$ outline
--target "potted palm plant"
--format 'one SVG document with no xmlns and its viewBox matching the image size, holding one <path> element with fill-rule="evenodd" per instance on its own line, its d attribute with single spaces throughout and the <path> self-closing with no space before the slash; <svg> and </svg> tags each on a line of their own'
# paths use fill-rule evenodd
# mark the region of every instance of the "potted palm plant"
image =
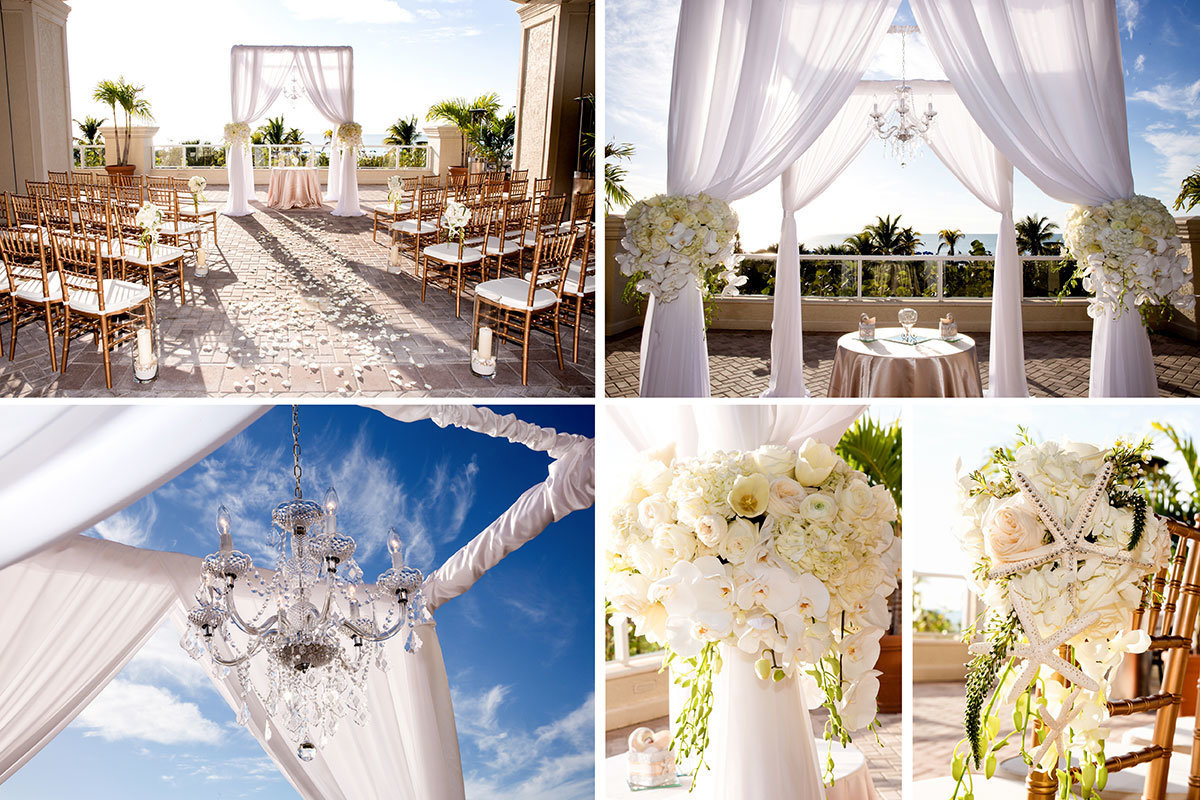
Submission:
<svg viewBox="0 0 1200 800">
<path fill-rule="evenodd" d="M 505 117 L 490 115 L 470 128 L 468 133 L 471 147 L 477 158 L 483 162 L 488 169 L 493 170 L 505 169 L 512 159 L 515 140 L 515 113 L 510 111 Z"/>
<path fill-rule="evenodd" d="M 465 172 L 467 168 L 467 158 L 471 153 L 468 148 L 470 141 L 469 133 L 480 114 L 487 116 L 494 115 L 499 109 L 500 105 L 498 95 L 494 92 L 479 96 L 473 100 L 461 97 L 457 97 L 441 101 L 431 106 L 427 113 L 427 120 L 445 122 L 457 128 L 463 136 L 460 145 L 460 159 L 461 166 L 456 169 L 460 172 Z M 455 174 L 456 168 L 451 167 L 451 175 Z"/>
<path fill-rule="evenodd" d="M 110 174 L 132 175 L 136 167 L 128 163 L 133 119 L 153 120 L 149 101 L 141 96 L 146 87 L 127 82 L 122 75 L 116 81 L 102 80 L 97 84 L 93 94 L 93 100 L 109 106 L 112 112 L 116 142 L 117 164 L 106 164 L 106 171 Z M 118 121 L 117 110 L 119 106 L 124 116 L 124 141 L 122 145 L 122 126 Z"/>
</svg>

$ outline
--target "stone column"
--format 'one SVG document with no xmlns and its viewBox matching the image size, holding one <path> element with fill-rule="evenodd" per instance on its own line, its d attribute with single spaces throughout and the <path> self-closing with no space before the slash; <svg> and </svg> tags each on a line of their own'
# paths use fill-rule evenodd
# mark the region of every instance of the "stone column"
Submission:
<svg viewBox="0 0 1200 800">
<path fill-rule="evenodd" d="M 1200 295 L 1200 277 L 1197 273 L 1200 269 L 1200 215 L 1190 217 L 1177 217 L 1176 222 L 1179 235 L 1183 239 L 1182 248 L 1189 257 L 1193 272 L 1191 290 L 1194 295 Z M 1191 339 L 1200 339 L 1200 308 L 1186 314 L 1176 312 L 1168 326 L 1169 332 Z"/>
<path fill-rule="evenodd" d="M 463 136 L 461 131 L 455 126 L 446 125 L 423 128 L 423 131 L 429 143 L 429 163 L 427 169 L 444 180 L 449 174 L 450 167 L 462 165 L 463 152 L 462 148 Z"/>
<path fill-rule="evenodd" d="M 530 178 L 551 177 L 553 194 L 571 194 L 577 163 L 580 115 L 579 97 L 595 92 L 595 0 L 516 0 L 522 25 L 514 164 L 516 169 L 528 169 Z M 584 172 L 591 172 L 595 167 L 584 165 Z"/>
<path fill-rule="evenodd" d="M 65 25 L 70 8 L 63 0 L 0 0 L 0 61 L 2 65 L 0 80 L 0 191 L 25 192 L 25 180 L 46 181 L 48 171 L 66 171 L 72 168 L 72 125 Z"/>
<path fill-rule="evenodd" d="M 134 124 L 131 129 L 127 163 L 135 166 L 135 174 L 147 174 L 154 169 L 154 137 L 158 130 L 159 126 L 143 126 Z M 105 144 L 106 165 L 117 165 L 120 159 L 117 147 L 117 127 L 109 125 L 100 128 Z M 122 125 L 120 136 L 122 150 L 125 144 L 125 132 Z M 118 107 L 118 117 L 123 115 Z"/>
</svg>

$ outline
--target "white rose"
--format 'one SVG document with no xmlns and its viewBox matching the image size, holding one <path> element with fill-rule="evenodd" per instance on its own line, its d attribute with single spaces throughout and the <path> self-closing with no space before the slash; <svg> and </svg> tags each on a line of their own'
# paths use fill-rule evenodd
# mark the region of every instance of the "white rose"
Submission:
<svg viewBox="0 0 1200 800">
<path fill-rule="evenodd" d="M 653 579 L 657 579 L 669 571 L 671 564 L 671 559 L 659 548 L 649 542 L 636 542 L 629 545 L 625 556 L 638 572 Z"/>
<path fill-rule="evenodd" d="M 810 438 L 806 440 L 797 453 L 797 458 L 795 470 L 797 479 L 803 486 L 817 486 L 824 482 L 833 471 L 837 458 L 831 447 Z"/>
<path fill-rule="evenodd" d="M 662 495 L 651 495 L 641 500 L 638 505 L 638 518 L 641 525 L 648 529 L 653 530 L 657 525 L 676 521 L 672 504 Z"/>
<path fill-rule="evenodd" d="M 784 477 L 791 477 L 794 472 L 796 454 L 787 447 L 775 445 L 764 445 L 753 452 L 752 457 L 758 471 L 771 478 Z"/>
<path fill-rule="evenodd" d="M 720 556 L 731 563 L 738 564 L 745 562 L 748 553 L 757 543 L 760 537 L 760 530 L 756 525 L 745 519 L 739 518 L 728 524 L 727 531 L 716 546 Z"/>
<path fill-rule="evenodd" d="M 679 521 L 694 526 L 700 518 L 709 515 L 711 510 L 708 503 L 699 495 L 695 495 L 678 500 L 676 509 Z"/>
<path fill-rule="evenodd" d="M 665 523 L 656 526 L 653 531 L 651 543 L 664 552 L 671 561 L 688 561 L 694 557 L 696 548 L 696 536 L 686 527 L 676 523 Z"/>
<path fill-rule="evenodd" d="M 610 603 L 617 612 L 628 617 L 638 616 L 644 614 L 649 604 L 647 595 L 651 580 L 646 576 L 641 574 L 625 572 L 609 574 L 606 584 L 606 595 Z"/>
<path fill-rule="evenodd" d="M 1005 499 L 993 498 L 984 516 L 982 528 L 985 542 L 985 550 L 995 565 L 1014 564 L 1029 558 L 1033 552 L 1041 547 L 1045 529 L 1024 496 L 1019 494 Z"/>
<path fill-rule="evenodd" d="M 811 490 L 804 487 L 798 482 L 788 477 L 780 477 L 771 482 L 768 493 L 768 512 L 774 515 L 793 515 L 797 513 L 802 502 Z"/>
<path fill-rule="evenodd" d="M 845 517 L 853 519 L 865 519 L 873 516 L 876 509 L 876 497 L 867 483 L 859 480 L 852 480 L 836 492 L 836 503 L 840 513 Z"/>
<path fill-rule="evenodd" d="M 698 518 L 695 524 L 696 537 L 707 547 L 716 547 L 728 530 L 728 523 L 723 516 L 709 514 Z"/>
<path fill-rule="evenodd" d="M 728 496 L 728 502 L 736 514 L 743 517 L 755 517 L 765 513 L 767 506 L 769 484 L 766 476 L 757 473 L 747 476 L 741 476 L 736 479 Z"/>
</svg>

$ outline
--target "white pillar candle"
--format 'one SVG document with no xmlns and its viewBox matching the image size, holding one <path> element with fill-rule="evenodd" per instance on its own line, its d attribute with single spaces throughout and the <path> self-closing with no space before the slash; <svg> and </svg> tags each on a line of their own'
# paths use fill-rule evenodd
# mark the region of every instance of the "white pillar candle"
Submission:
<svg viewBox="0 0 1200 800">
<path fill-rule="evenodd" d="M 397 244 L 393 244 L 390 249 L 389 254 L 389 264 L 392 266 L 398 266 L 400 263 L 400 246 Z"/>
<path fill-rule="evenodd" d="M 492 353 L 492 338 L 493 332 L 490 327 L 484 326 L 479 329 L 478 350 L 480 359 L 487 359 L 491 357 Z"/>
<path fill-rule="evenodd" d="M 142 328 L 137 331 L 137 347 L 139 363 L 144 366 L 150 365 L 152 356 L 152 346 L 151 333 L 148 328 Z"/>
<path fill-rule="evenodd" d="M 202 244 L 197 251 L 197 267 L 205 267 L 207 258 L 206 257 L 206 252 Z"/>
</svg>

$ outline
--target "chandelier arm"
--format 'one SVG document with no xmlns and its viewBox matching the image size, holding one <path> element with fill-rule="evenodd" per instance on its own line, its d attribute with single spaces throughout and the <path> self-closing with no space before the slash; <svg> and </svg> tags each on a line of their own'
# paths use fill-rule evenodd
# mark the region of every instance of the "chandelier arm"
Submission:
<svg viewBox="0 0 1200 800">
<path fill-rule="evenodd" d="M 365 630 L 348 620 L 343 620 L 341 624 L 347 630 L 353 634 L 371 642 L 384 642 L 394 637 L 405 625 L 406 620 L 405 615 L 402 614 L 396 624 L 390 629 L 381 633 L 377 633 Z"/>
<path fill-rule="evenodd" d="M 243 655 L 228 660 L 223 658 L 214 651 L 210 644 L 209 650 L 210 656 L 214 662 L 222 666 L 230 667 L 237 666 L 247 661 L 259 652 L 263 646 L 263 641 L 261 637 L 256 639 L 250 648 Z M 267 631 L 269 633 L 274 631 Z"/>
<path fill-rule="evenodd" d="M 260 636 L 272 630 L 272 626 L 278 621 L 279 615 L 275 614 L 266 619 L 261 626 L 254 626 L 246 622 L 239 613 L 236 607 L 232 592 L 225 592 L 224 596 L 226 608 L 232 620 L 238 629 L 252 636 Z"/>
</svg>

